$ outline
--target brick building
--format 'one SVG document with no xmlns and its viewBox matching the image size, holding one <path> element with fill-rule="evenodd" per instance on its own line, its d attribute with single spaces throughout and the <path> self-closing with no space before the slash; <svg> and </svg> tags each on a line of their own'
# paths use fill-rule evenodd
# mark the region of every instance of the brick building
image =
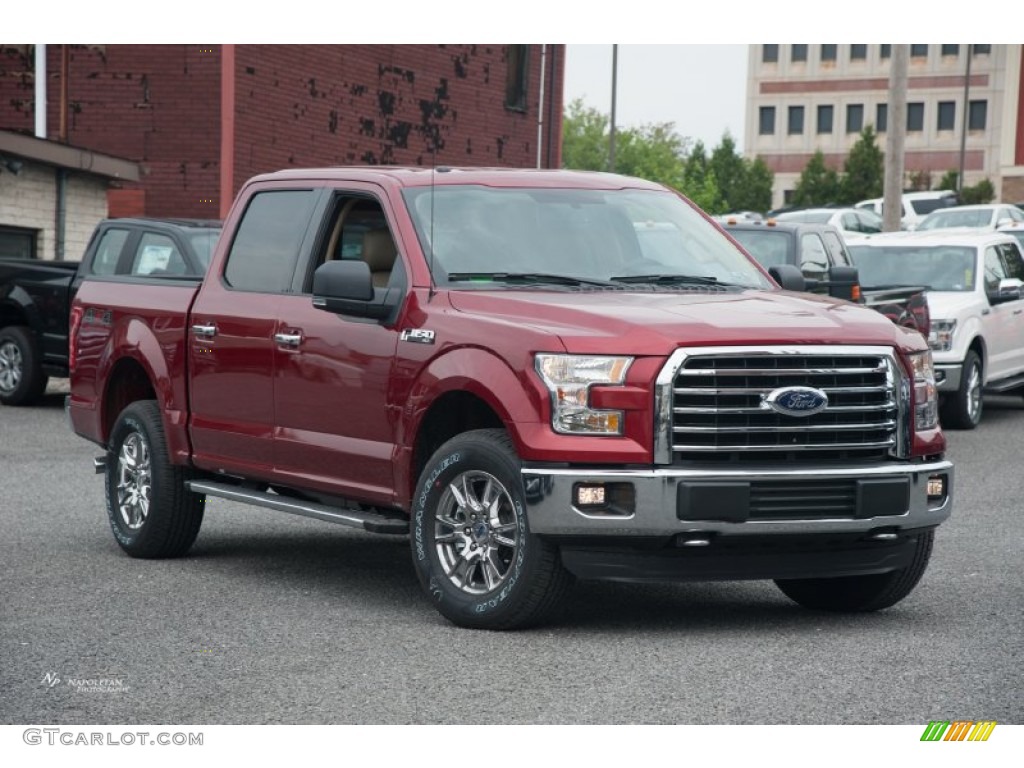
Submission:
<svg viewBox="0 0 1024 768">
<path fill-rule="evenodd" d="M 139 184 L 124 183 L 109 193 L 111 215 L 223 217 L 238 187 L 252 175 L 283 168 L 355 164 L 382 164 L 559 167 L 565 51 L 562 45 L 156 45 L 56 46 L 46 47 L 47 137 L 66 138 L 68 144 L 139 162 L 144 172 Z M 31 133 L 36 118 L 34 46 L 9 46 L 0 50 L 0 129 Z"/>
<path fill-rule="evenodd" d="M 840 170 L 862 127 L 870 123 L 880 135 L 879 146 L 884 150 L 888 119 L 888 83 L 892 46 L 859 44 L 789 45 L 764 44 L 749 47 L 745 151 L 762 157 L 775 174 L 774 207 L 787 202 L 804 168 L 816 150 L 822 150 L 827 165 Z M 910 45 L 907 102 L 907 127 L 904 162 L 907 174 L 928 175 L 933 184 L 947 171 L 959 169 L 961 139 L 964 143 L 964 182 L 969 186 L 987 177 L 995 186 L 999 199 L 1014 202 L 1024 201 L 1024 59 L 1021 45 L 920 45 Z M 970 85 L 965 89 L 970 53 Z"/>
</svg>

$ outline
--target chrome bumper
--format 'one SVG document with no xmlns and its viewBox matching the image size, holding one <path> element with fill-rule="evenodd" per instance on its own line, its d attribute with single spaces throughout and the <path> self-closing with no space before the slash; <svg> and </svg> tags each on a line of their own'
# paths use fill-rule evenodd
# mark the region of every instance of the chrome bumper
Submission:
<svg viewBox="0 0 1024 768">
<path fill-rule="evenodd" d="M 958 363 L 948 364 L 942 364 L 936 363 L 935 367 L 937 383 L 937 388 L 939 392 L 955 392 L 959 390 L 962 372 L 962 364 Z"/>
<path fill-rule="evenodd" d="M 691 533 L 698 542 L 701 534 L 741 535 L 869 532 L 881 528 L 905 530 L 939 525 L 952 513 L 954 485 L 953 463 L 944 460 L 923 464 L 891 463 L 877 466 L 800 469 L 753 467 L 746 469 L 683 469 L 672 468 L 643 470 L 571 469 L 527 467 L 522 470 L 531 532 L 547 535 L 611 537 L 672 536 Z M 824 516 L 760 519 L 725 520 L 713 513 L 714 503 L 704 504 L 709 516 L 705 519 L 679 500 L 696 484 L 714 493 L 714 483 L 733 490 L 747 483 L 783 481 L 799 485 L 801 481 L 843 480 L 862 481 L 906 479 L 907 491 L 905 509 L 898 513 L 873 516 Z M 632 514 L 613 514 L 582 511 L 572 503 L 575 484 L 617 483 L 632 486 L 634 500 Z M 945 498 L 929 502 L 927 490 L 929 476 L 945 475 Z"/>
</svg>

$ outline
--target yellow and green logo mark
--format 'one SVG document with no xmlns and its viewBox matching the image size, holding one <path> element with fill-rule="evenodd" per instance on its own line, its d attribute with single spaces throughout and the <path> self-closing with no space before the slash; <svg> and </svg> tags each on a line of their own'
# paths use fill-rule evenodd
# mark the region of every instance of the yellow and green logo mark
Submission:
<svg viewBox="0 0 1024 768">
<path fill-rule="evenodd" d="M 997 724 L 996 721 L 930 721 L 921 737 L 920 741 L 987 741 Z"/>
</svg>

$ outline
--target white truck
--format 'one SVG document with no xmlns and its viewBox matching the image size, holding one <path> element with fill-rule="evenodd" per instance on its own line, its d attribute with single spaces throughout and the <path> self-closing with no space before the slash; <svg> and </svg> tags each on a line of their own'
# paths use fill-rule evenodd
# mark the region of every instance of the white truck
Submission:
<svg viewBox="0 0 1024 768">
<path fill-rule="evenodd" d="M 897 279 L 928 286 L 927 298 L 931 317 L 929 343 L 933 353 L 943 427 L 958 429 L 973 429 L 981 422 L 983 393 L 1024 392 L 1024 262 L 1019 241 L 1007 233 L 966 230 L 945 230 L 932 232 L 895 233 L 872 236 L 849 247 L 864 283 L 878 283 Z"/>
</svg>

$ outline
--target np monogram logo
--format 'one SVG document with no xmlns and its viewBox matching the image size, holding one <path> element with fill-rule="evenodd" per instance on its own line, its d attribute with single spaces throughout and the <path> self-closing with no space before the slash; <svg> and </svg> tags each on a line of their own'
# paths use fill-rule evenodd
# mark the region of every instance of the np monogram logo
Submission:
<svg viewBox="0 0 1024 768">
<path fill-rule="evenodd" d="M 825 410 L 828 405 L 828 398 L 826 393 L 816 388 L 795 386 L 776 389 L 766 395 L 762 395 L 761 408 L 773 410 L 784 415 L 798 417 L 807 417 Z"/>
</svg>

